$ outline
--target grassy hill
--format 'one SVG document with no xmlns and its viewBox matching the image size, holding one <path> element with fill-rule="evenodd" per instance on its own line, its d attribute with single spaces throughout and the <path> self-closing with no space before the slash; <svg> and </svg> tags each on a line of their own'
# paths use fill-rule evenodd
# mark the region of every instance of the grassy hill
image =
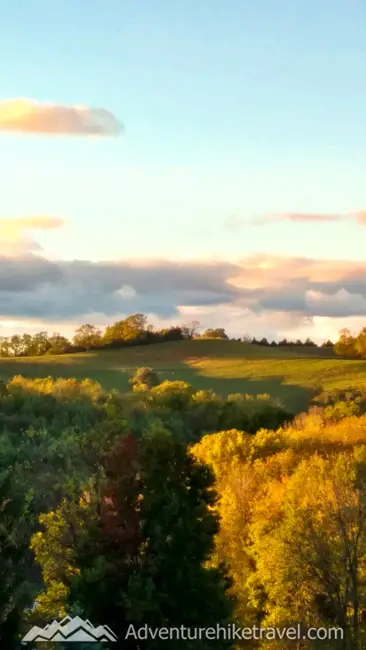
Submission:
<svg viewBox="0 0 366 650">
<path fill-rule="evenodd" d="M 7 379 L 18 374 L 31 378 L 40 377 L 74 377 L 78 379 L 90 378 L 99 382 L 107 389 L 129 390 L 128 378 L 138 366 L 149 366 L 155 369 L 162 379 L 180 379 L 188 382 L 198 389 L 211 389 L 222 395 L 236 392 L 254 394 L 267 393 L 282 400 L 286 406 L 297 411 L 306 409 L 312 396 L 322 388 L 366 387 L 366 361 L 341 359 L 336 357 L 330 348 L 272 348 L 230 341 L 206 340 L 195 340 L 151 345 L 119 350 L 97 351 L 69 355 L 0 359 L 0 377 Z"/>
</svg>

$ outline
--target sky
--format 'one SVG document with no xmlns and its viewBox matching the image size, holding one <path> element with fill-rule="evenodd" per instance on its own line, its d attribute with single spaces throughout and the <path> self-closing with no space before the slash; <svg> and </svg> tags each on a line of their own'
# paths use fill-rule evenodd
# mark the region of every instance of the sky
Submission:
<svg viewBox="0 0 366 650">
<path fill-rule="evenodd" d="M 20 3 L 4 0 L 0 3 L 0 61 L 0 334 L 45 329 L 67 333 L 83 321 L 103 325 L 140 310 L 156 325 L 199 319 L 203 327 L 223 326 L 234 336 L 311 337 L 317 341 L 335 337 L 343 326 L 355 331 L 363 326 L 366 313 L 366 124 L 365 101 L 366 46 L 365 41 L 366 6 L 363 0 L 258 0 L 252 3 L 245 0 L 140 0 L 35 0 Z"/>
</svg>

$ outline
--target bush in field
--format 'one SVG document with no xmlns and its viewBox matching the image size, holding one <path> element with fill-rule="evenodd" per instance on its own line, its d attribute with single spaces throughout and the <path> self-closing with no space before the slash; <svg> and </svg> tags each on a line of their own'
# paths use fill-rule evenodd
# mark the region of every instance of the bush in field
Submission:
<svg viewBox="0 0 366 650">
<path fill-rule="evenodd" d="M 133 391 L 149 390 L 156 386 L 160 385 L 160 381 L 157 375 L 151 368 L 147 367 L 138 368 L 130 381 Z"/>
</svg>

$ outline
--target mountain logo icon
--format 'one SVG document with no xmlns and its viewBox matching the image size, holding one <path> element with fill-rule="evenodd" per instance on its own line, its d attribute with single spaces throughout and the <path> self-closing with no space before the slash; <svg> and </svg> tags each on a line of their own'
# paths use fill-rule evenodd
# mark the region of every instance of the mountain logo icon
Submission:
<svg viewBox="0 0 366 650">
<path fill-rule="evenodd" d="M 85 621 L 78 616 L 73 618 L 67 616 L 59 622 L 56 620 L 42 628 L 35 626 L 24 636 L 21 642 L 23 644 L 38 642 L 95 642 L 102 643 L 117 642 L 118 638 L 114 632 L 107 626 L 102 626 L 94 627 L 89 620 Z"/>
</svg>

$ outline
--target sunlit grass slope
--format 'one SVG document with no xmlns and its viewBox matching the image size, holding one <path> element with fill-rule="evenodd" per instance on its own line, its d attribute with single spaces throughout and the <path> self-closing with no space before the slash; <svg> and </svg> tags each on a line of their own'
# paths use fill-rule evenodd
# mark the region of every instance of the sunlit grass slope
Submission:
<svg viewBox="0 0 366 650">
<path fill-rule="evenodd" d="M 138 366 L 149 366 L 158 371 L 161 379 L 180 379 L 188 382 L 198 389 L 211 389 L 222 395 L 238 392 L 251 394 L 266 393 L 279 398 L 290 408 L 297 411 L 306 409 L 313 394 L 322 389 L 366 386 L 366 361 L 336 359 L 332 350 L 312 348 L 271 348 L 230 341 L 198 340 L 150 345 L 118 350 L 98 351 L 60 356 L 48 356 L 0 360 L 0 375 L 5 379 L 18 374 L 28 377 L 74 377 L 78 379 L 90 378 L 99 382 L 107 389 L 129 390 L 128 378 Z"/>
</svg>

